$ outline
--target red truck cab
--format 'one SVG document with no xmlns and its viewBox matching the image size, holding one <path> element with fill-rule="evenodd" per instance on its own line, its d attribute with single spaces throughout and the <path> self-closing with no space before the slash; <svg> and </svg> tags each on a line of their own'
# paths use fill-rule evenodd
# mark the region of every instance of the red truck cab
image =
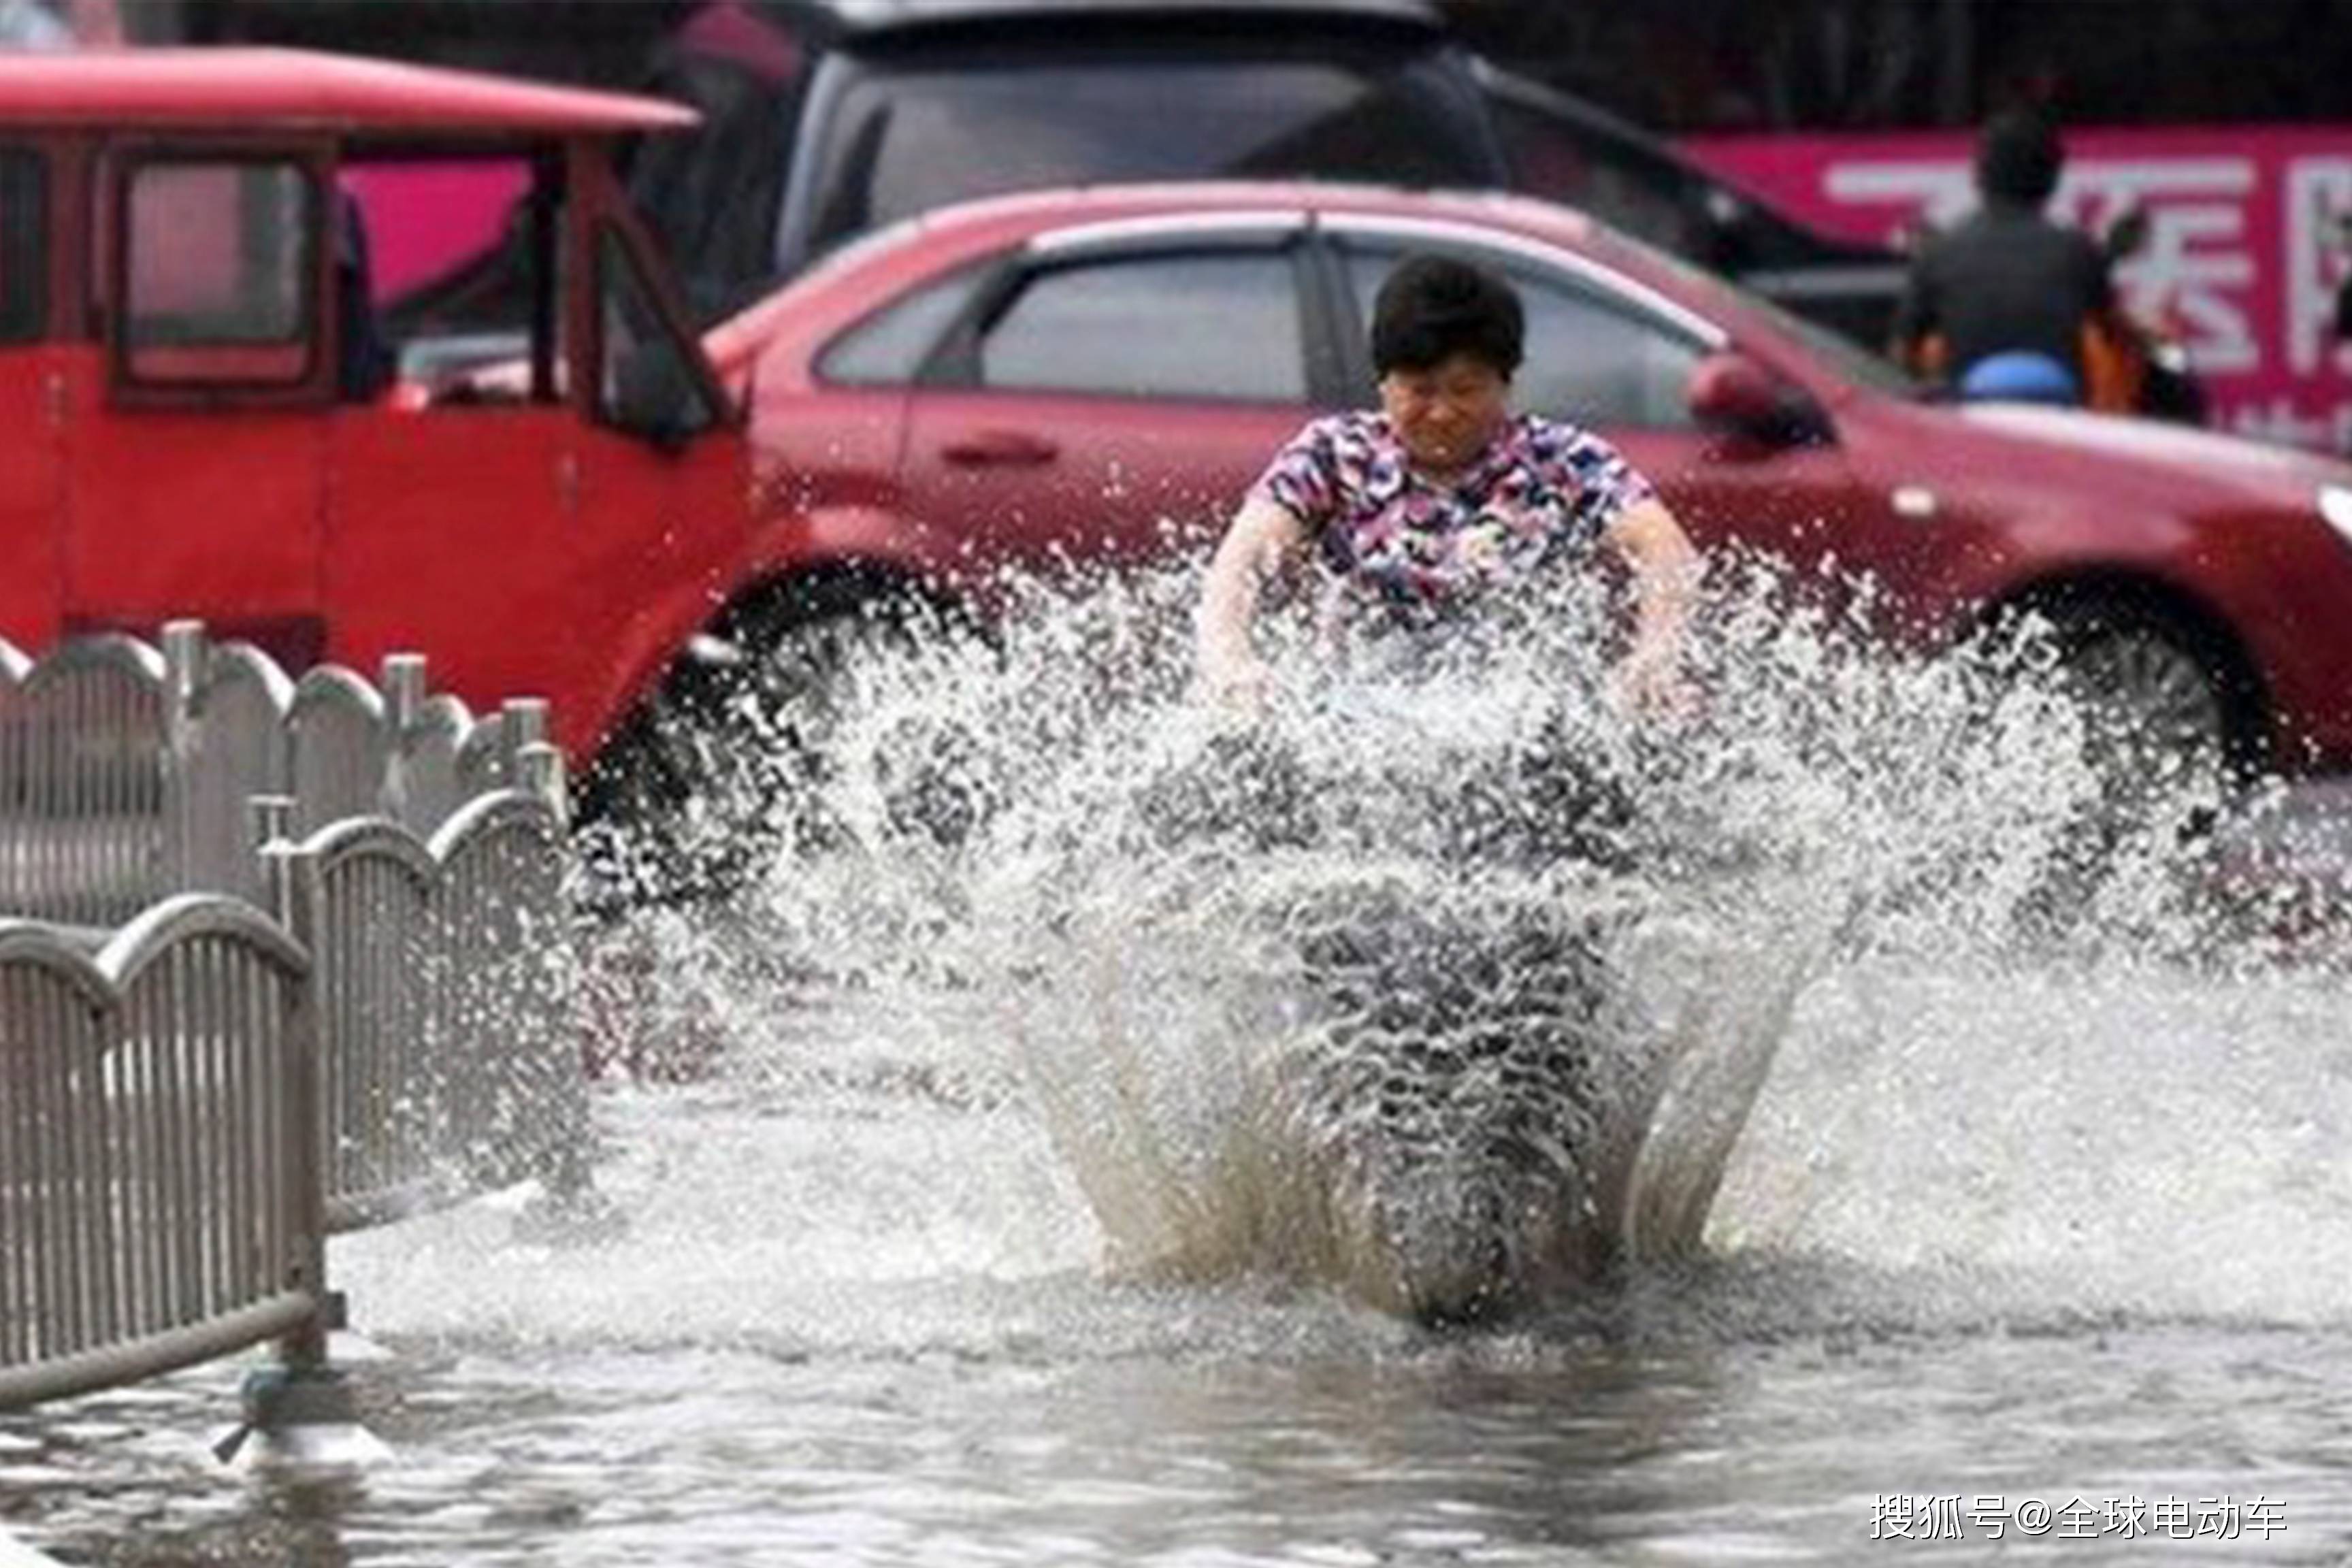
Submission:
<svg viewBox="0 0 2352 1568">
<path fill-rule="evenodd" d="M 551 698 L 564 750 L 583 765 L 725 597 L 751 523 L 740 417 L 685 323 L 670 279 L 610 172 L 619 140 L 691 125 L 690 111 L 651 100 L 291 50 L 154 49 L 0 58 L 0 636 L 30 649 L 80 630 L 152 631 L 173 616 L 200 616 L 220 636 L 250 637 L 297 668 L 325 658 L 366 668 L 394 649 L 425 651 L 440 685 L 481 706 L 522 693 Z M 415 319 L 394 328 L 370 288 L 371 256 L 400 237 L 371 232 L 369 190 L 435 173 L 517 190 L 510 220 L 531 264 L 493 300 L 467 300 L 463 336 Z"/>
</svg>

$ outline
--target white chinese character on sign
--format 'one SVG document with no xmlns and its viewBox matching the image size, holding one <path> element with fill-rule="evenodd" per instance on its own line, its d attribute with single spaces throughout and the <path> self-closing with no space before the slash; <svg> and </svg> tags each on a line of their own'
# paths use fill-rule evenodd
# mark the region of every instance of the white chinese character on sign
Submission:
<svg viewBox="0 0 2352 1568">
<path fill-rule="evenodd" d="M 2329 442 L 2333 432 L 2328 419 L 2305 416 L 2291 395 L 2242 403 L 2230 412 L 2229 426 L 2236 433 L 2266 443 L 2319 448 Z"/>
<path fill-rule="evenodd" d="M 2154 1501 L 2150 1508 L 2154 1530 L 2174 1539 L 2190 1539 L 2193 1535 L 2189 1505 L 2176 1496 Z"/>
<path fill-rule="evenodd" d="M 2053 215 L 2097 234 L 2135 207 L 2147 216 L 2146 246 L 2116 268 L 2116 286 L 2131 304 L 2144 311 L 2168 308 L 2180 322 L 2192 363 L 2207 374 L 2252 372 L 2261 368 L 2262 352 L 2245 295 L 2257 273 L 2246 225 L 2245 205 L 2257 187 L 2258 171 L 2251 159 L 2224 157 L 2079 160 L 2070 163 L 2053 203 Z"/>
<path fill-rule="evenodd" d="M 2272 1534 L 2284 1531 L 2283 1502 L 2259 1494 L 2245 1505 L 2245 1525 L 2266 1541 Z"/>
<path fill-rule="evenodd" d="M 2285 349 L 2289 369 L 2306 375 L 2330 362 L 2352 370 L 2352 352 L 2334 343 L 2337 288 L 2352 266 L 2352 237 L 2345 226 L 2352 221 L 2352 157 L 2300 157 L 2288 162 L 2282 193 Z"/>
<path fill-rule="evenodd" d="M 1971 166 L 1965 158 L 1831 164 L 1823 176 L 1824 195 L 1840 205 L 1895 207 L 1903 215 L 1890 225 L 1885 234 L 1891 242 L 1916 217 L 1937 228 L 1948 226 L 1965 216 L 1975 205 L 1976 195 Z"/>
<path fill-rule="evenodd" d="M 1997 1494 L 1979 1494 L 1973 1500 L 1969 1520 L 1976 1527 L 1986 1531 L 1990 1540 L 2001 1540 L 2007 1526 L 2007 1510 L 2003 1498 Z"/>
<path fill-rule="evenodd" d="M 2136 1496 L 2119 1500 L 2110 1500 L 2102 1506 L 2102 1523 L 2105 1533 L 2118 1534 L 2129 1538 L 2151 1534 L 2147 1503 Z"/>
<path fill-rule="evenodd" d="M 1913 1499 L 1907 1494 L 1880 1495 L 1874 1500 L 1871 1520 L 1871 1540 L 1912 1538 L 1916 1522 Z"/>
<path fill-rule="evenodd" d="M 2127 211 L 2144 211 L 2147 223 L 2146 244 L 2116 269 L 2118 289 L 2134 310 L 2176 317 L 2193 362 L 2210 374 L 2256 371 L 2263 357 L 2246 295 L 2257 278 L 2244 207 L 2257 188 L 2258 172 L 2252 160 L 2237 157 L 2071 159 L 2050 209 L 2053 218 L 2098 235 Z M 1894 207 L 1900 214 L 1886 230 L 1892 239 L 1915 217 L 1941 229 L 1964 218 L 1978 204 L 1973 174 L 1967 158 L 1832 163 L 1823 176 L 1824 195 L 1843 205 Z"/>
</svg>

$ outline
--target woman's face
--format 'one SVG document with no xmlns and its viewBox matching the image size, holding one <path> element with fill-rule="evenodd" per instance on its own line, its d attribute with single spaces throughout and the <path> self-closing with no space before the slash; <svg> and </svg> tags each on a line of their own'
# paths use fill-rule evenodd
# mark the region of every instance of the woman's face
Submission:
<svg viewBox="0 0 2352 1568">
<path fill-rule="evenodd" d="M 1426 369 L 1392 368 L 1379 383 L 1383 409 L 1412 463 L 1424 470 L 1444 473 L 1462 468 L 1475 460 L 1501 431 L 1508 417 L 1509 378 L 1481 358 L 1459 352 Z"/>
</svg>

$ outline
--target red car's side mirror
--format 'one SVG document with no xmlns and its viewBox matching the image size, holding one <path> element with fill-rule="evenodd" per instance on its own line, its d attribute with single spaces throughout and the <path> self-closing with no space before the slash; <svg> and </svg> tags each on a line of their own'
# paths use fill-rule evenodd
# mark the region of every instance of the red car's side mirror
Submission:
<svg viewBox="0 0 2352 1568">
<path fill-rule="evenodd" d="M 1695 421 L 1702 426 L 1776 446 L 1809 444 L 1827 438 L 1826 424 L 1814 402 L 1801 389 L 1786 383 L 1754 360 L 1734 350 L 1709 354 L 1694 368 L 1687 384 L 1686 405 Z"/>
</svg>

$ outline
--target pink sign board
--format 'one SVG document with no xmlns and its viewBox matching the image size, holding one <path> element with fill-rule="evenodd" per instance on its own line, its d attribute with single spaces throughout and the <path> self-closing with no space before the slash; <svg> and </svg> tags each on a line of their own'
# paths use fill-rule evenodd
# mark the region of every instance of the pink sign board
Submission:
<svg viewBox="0 0 2352 1568">
<path fill-rule="evenodd" d="M 499 242 L 515 204 L 530 189 L 529 167 L 518 159 L 474 163 L 373 163 L 348 166 L 341 183 L 359 202 L 369 226 L 375 296 L 379 302 L 395 299 L 478 257 Z"/>
<path fill-rule="evenodd" d="M 2340 237 L 2352 211 L 2352 124 L 2338 126 L 2067 131 L 2067 170 L 2052 208 L 2054 216 L 2097 231 L 2136 205 L 2149 216 L 2148 243 L 2116 272 L 2126 304 L 2178 329 L 2211 395 L 2217 426 L 2265 438 L 2352 452 L 2352 349 L 2334 341 L 2335 290 L 2348 263 Z M 1972 137 L 1965 133 L 1694 138 L 1689 150 L 1722 175 L 1822 229 L 1884 242 L 1895 238 L 1912 222 L 1949 223 L 1973 205 Z"/>
</svg>

